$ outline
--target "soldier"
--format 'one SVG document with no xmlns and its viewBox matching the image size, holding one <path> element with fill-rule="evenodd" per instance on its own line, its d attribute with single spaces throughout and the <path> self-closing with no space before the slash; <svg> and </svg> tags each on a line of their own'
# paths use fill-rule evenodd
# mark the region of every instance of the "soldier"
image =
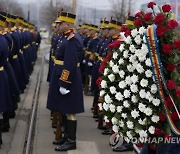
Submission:
<svg viewBox="0 0 180 154">
<path fill-rule="evenodd" d="M 47 108 L 54 111 L 59 112 L 63 114 L 66 114 L 67 118 L 65 132 L 65 136 L 63 144 L 55 148 L 56 151 L 64 151 L 76 149 L 76 129 L 77 127 L 76 114 L 84 112 L 83 95 L 82 86 L 82 82 L 80 68 L 80 63 L 83 57 L 83 44 L 81 39 L 79 35 L 74 33 L 74 26 L 76 15 L 66 12 L 62 12 L 59 18 L 61 22 L 60 26 L 60 30 L 62 33 L 62 38 L 58 47 L 56 51 L 55 59 L 55 63 L 52 74 L 48 97 Z"/>
<path fill-rule="evenodd" d="M 6 72 L 4 69 L 4 66 L 7 61 L 8 55 L 8 44 L 6 40 L 2 34 L 4 32 L 2 31 L 6 20 L 6 18 L 0 15 L 0 43 L 1 41 L 0 48 L 0 99 L 1 97 L 0 106 L 0 146 L 2 143 L 2 137 L 1 133 L 2 123 L 2 113 L 4 112 L 11 111 L 13 108 L 10 92 L 8 80 Z"/>
</svg>

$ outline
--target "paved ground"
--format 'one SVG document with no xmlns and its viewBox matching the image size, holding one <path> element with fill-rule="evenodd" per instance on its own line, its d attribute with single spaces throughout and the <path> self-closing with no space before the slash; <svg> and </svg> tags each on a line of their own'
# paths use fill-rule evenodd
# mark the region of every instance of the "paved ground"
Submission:
<svg viewBox="0 0 180 154">
<path fill-rule="evenodd" d="M 3 140 L 4 142 L 0 150 L 0 154 L 22 154 L 23 152 L 24 144 L 26 135 L 27 127 L 27 122 L 28 120 L 33 98 L 37 76 L 40 67 L 40 63 L 41 62 L 37 61 L 33 74 L 31 75 L 30 82 L 25 92 L 21 97 L 21 103 L 19 103 L 19 109 L 17 112 L 17 117 L 11 120 L 11 128 L 9 133 L 3 133 Z M 77 144 L 77 150 L 66 152 L 60 152 L 63 154 L 109 154 L 114 153 L 109 145 L 109 136 L 105 136 L 101 135 L 101 131 L 97 129 L 97 124 L 92 117 L 92 113 L 91 113 L 90 109 L 92 105 L 92 100 L 93 98 L 89 96 L 84 96 L 85 108 L 85 113 L 78 115 Z M 54 154 L 59 153 L 54 151 L 55 146 L 51 143 L 54 139 L 54 130 L 51 128 L 50 111 L 46 109 L 46 105 L 48 89 L 48 84 L 46 81 L 48 69 L 48 65 L 46 62 L 44 66 L 43 76 L 43 80 L 41 85 L 39 102 L 37 119 L 35 133 L 34 144 L 32 154 Z M 43 41 L 41 47 L 41 56 L 43 52 L 49 52 L 49 45 Z M 124 154 L 130 154 L 134 152 L 132 152 L 121 153 Z"/>
</svg>

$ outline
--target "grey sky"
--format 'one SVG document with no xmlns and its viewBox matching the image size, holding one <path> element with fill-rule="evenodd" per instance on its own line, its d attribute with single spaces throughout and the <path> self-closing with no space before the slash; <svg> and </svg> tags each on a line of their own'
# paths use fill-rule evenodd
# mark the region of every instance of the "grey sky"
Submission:
<svg viewBox="0 0 180 154">
<path fill-rule="evenodd" d="M 110 0 L 77 0 L 78 3 L 88 6 L 92 7 L 101 8 L 108 8 L 112 7 L 110 5 Z M 133 0 L 136 5 L 136 7 L 134 7 L 135 11 L 138 11 L 140 7 L 141 4 L 149 2 L 151 0 Z M 16 0 L 20 3 L 28 3 L 28 1 L 31 2 L 42 3 L 48 0 L 39 0 L 41 1 L 35 0 Z M 68 1 L 71 3 L 72 0 L 65 0 Z"/>
</svg>

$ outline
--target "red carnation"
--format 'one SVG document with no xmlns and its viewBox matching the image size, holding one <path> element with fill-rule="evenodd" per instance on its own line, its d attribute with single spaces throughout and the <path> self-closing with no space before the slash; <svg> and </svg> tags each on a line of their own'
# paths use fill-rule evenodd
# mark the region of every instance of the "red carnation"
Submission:
<svg viewBox="0 0 180 154">
<path fill-rule="evenodd" d="M 172 120 L 174 121 L 179 120 L 179 118 L 177 112 L 173 112 L 171 115 Z"/>
<path fill-rule="evenodd" d="M 113 44 L 111 43 L 109 44 L 108 45 L 108 49 L 111 49 L 109 50 L 113 49 Z"/>
<path fill-rule="evenodd" d="M 126 25 L 122 25 L 124 26 L 121 26 L 121 32 L 125 32 L 127 30 L 127 26 Z"/>
<path fill-rule="evenodd" d="M 153 2 L 149 2 L 151 3 L 148 3 L 147 7 L 148 5 L 148 8 L 153 8 L 154 4 L 155 5 L 157 4 Z"/>
<path fill-rule="evenodd" d="M 172 51 L 172 45 L 170 44 L 165 44 L 162 46 L 162 50 L 164 54 L 170 54 Z"/>
<path fill-rule="evenodd" d="M 112 55 L 111 53 L 108 53 L 106 57 L 106 61 L 109 61 L 111 59 Z"/>
<path fill-rule="evenodd" d="M 165 115 L 162 113 L 161 114 L 160 112 L 159 117 L 161 121 L 165 121 L 166 119 Z"/>
<path fill-rule="evenodd" d="M 160 14 L 157 14 L 154 20 L 154 23 L 157 24 L 162 24 L 164 22 L 165 18 L 163 14 L 162 13 L 158 13 Z"/>
<path fill-rule="evenodd" d="M 165 98 L 165 104 L 167 108 L 172 108 L 173 106 L 172 99 L 171 101 L 170 97 L 166 97 L 168 98 Z"/>
<path fill-rule="evenodd" d="M 180 49 L 180 40 L 176 40 L 174 43 L 174 48 L 176 49 Z"/>
<path fill-rule="evenodd" d="M 97 86 L 100 88 L 101 87 L 101 83 L 102 79 L 100 76 L 96 81 Z"/>
<path fill-rule="evenodd" d="M 171 29 L 176 29 L 174 28 L 178 27 L 178 22 L 175 20 L 170 20 L 168 23 L 168 28 Z"/>
<path fill-rule="evenodd" d="M 179 97 L 180 97 L 180 88 L 177 88 L 176 91 L 176 96 Z"/>
<path fill-rule="evenodd" d="M 142 11 L 140 11 L 136 13 L 135 16 L 136 17 L 140 17 L 144 16 L 145 13 Z"/>
<path fill-rule="evenodd" d="M 167 88 L 170 90 L 174 89 L 176 84 L 173 80 L 168 80 L 167 83 Z"/>
<path fill-rule="evenodd" d="M 101 73 L 101 75 L 104 71 L 107 61 L 105 59 L 101 64 L 99 69 L 99 73 Z"/>
<path fill-rule="evenodd" d="M 165 133 L 164 138 L 169 140 L 170 138 L 171 140 L 171 135 L 170 134 L 166 134 Z"/>
<path fill-rule="evenodd" d="M 150 21 L 152 18 L 152 13 L 146 13 L 144 16 L 144 21 Z"/>
<path fill-rule="evenodd" d="M 162 26 L 158 26 L 160 27 L 157 27 L 156 32 L 157 36 L 160 37 L 164 36 L 164 35 L 166 32 L 166 27 Z"/>
<path fill-rule="evenodd" d="M 169 12 L 171 10 L 171 6 L 168 4 L 166 4 L 162 6 L 162 9 L 164 13 Z"/>
<path fill-rule="evenodd" d="M 121 40 L 117 40 L 117 41 L 112 44 L 114 44 L 114 48 L 120 47 L 119 46 L 121 42 L 119 41 Z"/>
<path fill-rule="evenodd" d="M 176 68 L 177 67 L 173 64 L 168 64 L 166 68 L 167 70 L 173 72 Z"/>
<path fill-rule="evenodd" d="M 162 130 L 158 128 L 155 128 L 155 134 L 158 135 L 162 134 Z"/>
<path fill-rule="evenodd" d="M 135 21 L 135 25 L 136 27 L 140 27 L 141 26 L 143 21 L 140 19 L 136 19 Z"/>
<path fill-rule="evenodd" d="M 131 35 L 131 31 L 128 29 L 126 30 L 124 35 L 127 37 L 127 36 Z"/>
</svg>

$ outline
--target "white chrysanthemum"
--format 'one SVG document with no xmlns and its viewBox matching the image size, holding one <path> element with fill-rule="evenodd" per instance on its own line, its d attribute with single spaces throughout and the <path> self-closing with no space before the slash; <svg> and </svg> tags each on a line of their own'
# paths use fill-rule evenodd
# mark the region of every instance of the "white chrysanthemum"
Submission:
<svg viewBox="0 0 180 154">
<path fill-rule="evenodd" d="M 138 35 L 138 31 L 137 28 L 132 30 L 131 29 L 131 34 L 134 38 L 135 37 Z"/>
<path fill-rule="evenodd" d="M 121 44 L 119 48 L 121 52 L 124 50 L 124 44 Z"/>
<path fill-rule="evenodd" d="M 122 113 L 121 115 L 125 120 L 127 117 L 127 113 Z"/>
<path fill-rule="evenodd" d="M 134 63 L 136 60 L 136 56 L 132 55 L 129 57 L 129 61 L 132 63 Z"/>
<path fill-rule="evenodd" d="M 118 55 L 118 53 L 116 52 L 114 52 L 112 57 L 114 58 L 112 59 L 117 59 Z"/>
<path fill-rule="evenodd" d="M 131 100 L 133 103 L 137 103 L 138 101 L 137 96 L 133 95 L 131 98 Z"/>
<path fill-rule="evenodd" d="M 112 68 L 113 72 L 115 73 L 119 73 L 119 69 L 118 65 L 114 65 Z"/>
<path fill-rule="evenodd" d="M 112 124 L 114 125 L 118 123 L 118 119 L 114 117 L 111 119 Z"/>
<path fill-rule="evenodd" d="M 118 133 L 119 129 L 120 128 L 116 125 L 113 125 L 112 130 L 116 133 Z"/>
<path fill-rule="evenodd" d="M 99 110 L 102 111 L 103 109 L 102 103 L 98 103 Z"/>
<path fill-rule="evenodd" d="M 111 94 L 115 94 L 116 92 L 116 88 L 113 86 L 111 86 L 110 89 Z"/>
<path fill-rule="evenodd" d="M 124 96 L 125 98 L 129 98 L 131 93 L 130 91 L 126 89 L 124 92 Z"/>
<path fill-rule="evenodd" d="M 129 64 L 128 66 L 127 64 L 127 68 L 129 72 L 133 72 L 135 69 L 133 65 Z"/>
<path fill-rule="evenodd" d="M 131 129 L 133 129 L 134 125 L 132 121 L 127 121 L 126 123 L 128 128 Z"/>
<path fill-rule="evenodd" d="M 151 118 L 151 120 L 155 123 L 156 123 L 160 120 L 159 116 L 155 115 L 154 114 Z"/>
<path fill-rule="evenodd" d="M 100 97 L 104 96 L 105 92 L 106 91 L 102 90 L 100 92 Z"/>
<path fill-rule="evenodd" d="M 139 103 L 138 108 L 140 111 L 144 113 L 145 109 L 146 109 L 146 105 L 145 105 L 141 103 Z"/>
<path fill-rule="evenodd" d="M 124 64 L 124 61 L 121 57 L 118 62 L 120 64 L 118 65 Z"/>
<path fill-rule="evenodd" d="M 111 60 L 109 63 L 110 67 L 113 67 L 114 66 L 114 62 Z"/>
<path fill-rule="evenodd" d="M 122 112 L 123 106 L 117 106 L 117 112 L 120 113 Z"/>
<path fill-rule="evenodd" d="M 107 116 L 104 116 L 104 120 L 105 122 L 109 122 L 109 120 Z"/>
<path fill-rule="evenodd" d="M 106 103 L 110 104 L 111 102 L 112 104 L 112 99 L 111 98 L 107 93 L 104 98 Z"/>
<path fill-rule="evenodd" d="M 106 76 L 108 74 L 109 70 L 110 69 L 106 68 L 104 70 L 104 76 Z"/>
<path fill-rule="evenodd" d="M 108 112 L 109 106 L 110 105 L 104 102 L 103 104 L 103 108 L 106 112 L 107 110 Z"/>
<path fill-rule="evenodd" d="M 152 77 L 152 71 L 150 70 L 146 70 L 145 73 L 146 77 L 148 78 Z"/>
<path fill-rule="evenodd" d="M 147 64 L 145 65 L 151 67 L 151 62 L 150 58 L 148 58 L 145 63 Z"/>
<path fill-rule="evenodd" d="M 118 101 L 122 101 L 124 97 L 119 91 L 118 93 L 116 93 L 115 97 Z"/>
<path fill-rule="evenodd" d="M 152 114 L 152 109 L 148 107 L 144 110 L 144 112 L 147 116 L 151 116 Z"/>
<path fill-rule="evenodd" d="M 136 49 L 134 45 L 132 45 L 134 44 L 130 45 L 129 49 L 133 54 L 136 50 Z"/>
<path fill-rule="evenodd" d="M 146 38 L 147 37 L 143 36 L 143 42 L 146 43 L 147 43 Z"/>
<path fill-rule="evenodd" d="M 135 108 L 135 110 L 131 111 L 131 116 L 135 119 L 140 116 L 139 114 L 139 110 L 138 112 Z"/>
<path fill-rule="evenodd" d="M 139 30 L 139 32 L 142 36 L 146 31 L 146 29 L 144 27 L 140 27 Z"/>
<path fill-rule="evenodd" d="M 154 106 L 159 106 L 160 104 L 160 100 L 158 99 L 153 99 L 152 102 Z"/>
<path fill-rule="evenodd" d="M 140 85 L 143 87 L 147 87 L 148 85 L 148 80 L 147 80 L 143 78 L 140 82 Z"/>
<path fill-rule="evenodd" d="M 107 82 L 104 80 L 102 80 L 101 83 L 101 88 L 107 88 Z"/>
<path fill-rule="evenodd" d="M 144 69 L 142 65 L 141 64 L 137 64 L 136 68 L 137 72 L 141 73 L 140 74 L 144 72 Z"/>
<path fill-rule="evenodd" d="M 114 82 L 115 78 L 115 75 L 113 74 L 109 74 L 111 75 L 108 75 L 109 80 L 112 82 Z"/>
<path fill-rule="evenodd" d="M 145 125 L 146 121 L 146 119 L 145 117 L 142 121 L 141 117 L 138 121 L 140 125 Z"/>
<path fill-rule="evenodd" d="M 133 137 L 131 133 L 131 131 L 127 131 L 126 134 L 129 139 L 132 139 Z"/>
<path fill-rule="evenodd" d="M 138 88 L 136 84 L 132 84 L 130 87 L 130 88 L 133 93 L 137 93 L 138 92 Z"/>
<path fill-rule="evenodd" d="M 141 35 L 137 35 L 134 40 L 138 46 L 139 45 L 140 45 L 142 41 L 141 37 L 139 36 Z"/>
<path fill-rule="evenodd" d="M 150 134 L 154 134 L 155 132 L 155 127 L 154 126 L 150 126 L 148 130 Z"/>
<path fill-rule="evenodd" d="M 124 89 L 126 86 L 127 85 L 125 81 L 120 81 L 119 84 L 119 88 Z"/>
<path fill-rule="evenodd" d="M 145 90 L 143 89 L 141 89 L 139 93 L 141 98 L 145 98 L 146 94 Z"/>
<path fill-rule="evenodd" d="M 124 127 L 124 123 L 121 119 L 119 122 L 119 126 L 122 127 Z"/>
<path fill-rule="evenodd" d="M 138 61 L 136 59 L 133 63 L 132 61 L 132 65 L 134 66 L 135 69 L 137 67 L 138 63 Z"/>
<path fill-rule="evenodd" d="M 138 58 L 140 62 L 144 62 L 146 59 L 146 55 L 139 55 Z"/>
<path fill-rule="evenodd" d="M 155 94 L 157 92 L 157 88 L 156 84 L 153 84 L 151 87 L 151 93 Z"/>
<path fill-rule="evenodd" d="M 132 42 L 132 40 L 130 36 L 129 36 L 125 38 L 124 41 L 126 44 L 131 44 Z"/>
<path fill-rule="evenodd" d="M 132 83 L 130 75 L 129 77 L 128 75 L 125 79 L 125 81 L 127 85 L 131 85 Z"/>
<path fill-rule="evenodd" d="M 119 70 L 119 76 L 122 78 L 124 78 L 125 73 L 122 69 L 120 72 Z"/>
<path fill-rule="evenodd" d="M 127 100 L 123 102 L 123 106 L 126 108 L 129 108 L 130 105 Z"/>
<path fill-rule="evenodd" d="M 126 49 L 123 53 L 123 57 L 126 58 L 130 57 L 129 56 L 129 51 L 127 50 Z"/>
<path fill-rule="evenodd" d="M 150 102 L 151 102 L 153 98 L 150 92 L 148 91 L 146 94 L 145 98 Z"/>
<path fill-rule="evenodd" d="M 131 75 L 131 82 L 135 84 L 136 83 L 138 82 L 138 76 L 137 75 L 133 75 L 132 77 Z"/>
<path fill-rule="evenodd" d="M 141 49 L 142 52 L 146 55 L 148 52 L 148 48 L 146 44 L 142 44 Z"/>
<path fill-rule="evenodd" d="M 112 104 L 110 104 L 109 108 L 112 113 L 114 113 L 116 110 L 116 106 Z"/>
<path fill-rule="evenodd" d="M 139 131 L 140 138 L 147 138 L 148 137 L 147 130 L 146 131 L 142 130 Z"/>
</svg>

